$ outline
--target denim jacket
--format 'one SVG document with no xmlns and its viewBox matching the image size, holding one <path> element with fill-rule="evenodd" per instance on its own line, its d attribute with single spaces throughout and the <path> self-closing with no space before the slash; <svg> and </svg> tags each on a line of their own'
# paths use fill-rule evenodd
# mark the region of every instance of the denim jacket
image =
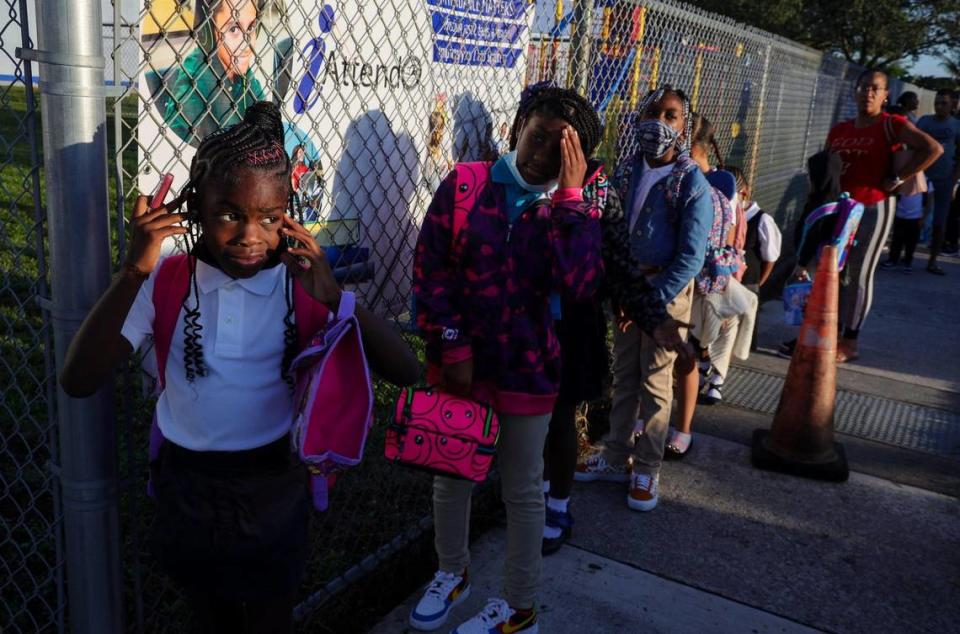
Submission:
<svg viewBox="0 0 960 634">
<path fill-rule="evenodd" d="M 675 169 L 651 189 L 630 235 L 631 250 L 637 262 L 646 267 L 655 267 L 663 269 L 653 280 L 654 287 L 658 289 L 665 304 L 671 302 L 703 268 L 708 236 L 714 216 L 710 184 L 685 152 L 678 158 Z M 646 164 L 640 154 L 620 164 L 614 174 L 613 183 L 627 216 L 632 211 L 637 187 Z"/>
</svg>

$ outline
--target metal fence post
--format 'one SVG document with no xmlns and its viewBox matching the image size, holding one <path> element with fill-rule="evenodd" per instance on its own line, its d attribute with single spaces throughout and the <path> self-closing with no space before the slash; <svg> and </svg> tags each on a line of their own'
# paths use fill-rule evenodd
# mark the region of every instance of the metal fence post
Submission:
<svg viewBox="0 0 960 634">
<path fill-rule="evenodd" d="M 592 0 L 574 0 L 573 17 L 571 23 L 571 40 L 570 87 L 585 96 L 589 88 L 590 66 L 590 53 L 592 46 L 592 18 L 594 10 Z"/>
<path fill-rule="evenodd" d="M 769 79 L 770 59 L 772 52 L 772 46 L 768 44 L 765 48 L 764 61 L 761 88 L 758 103 L 758 110 L 756 128 L 756 133 L 754 137 L 754 143 L 751 154 L 750 165 L 748 179 L 750 183 L 756 183 L 757 161 L 758 153 L 762 139 L 764 109 L 767 95 L 767 91 Z"/>
<path fill-rule="evenodd" d="M 30 54 L 40 64 L 47 213 L 52 276 L 52 296 L 49 308 L 52 314 L 57 371 L 61 370 L 66 349 L 83 318 L 109 283 L 111 272 L 107 182 L 104 65 L 100 0 L 37 0 L 39 49 Z M 60 481 L 62 486 L 68 586 L 68 607 L 71 632 L 105 634 L 122 631 L 123 623 L 115 425 L 111 384 L 89 399 L 73 399 L 58 389 L 58 410 L 61 445 Z"/>
</svg>

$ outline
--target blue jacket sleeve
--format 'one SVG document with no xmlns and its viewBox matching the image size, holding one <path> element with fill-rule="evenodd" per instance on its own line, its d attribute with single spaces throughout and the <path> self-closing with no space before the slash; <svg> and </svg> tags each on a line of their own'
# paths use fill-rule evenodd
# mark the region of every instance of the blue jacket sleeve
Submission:
<svg viewBox="0 0 960 634">
<path fill-rule="evenodd" d="M 663 302 L 670 303 L 702 269 L 705 260 L 707 240 L 713 220 L 714 211 L 709 190 L 709 184 L 700 170 L 693 170 L 685 177 L 682 189 L 682 198 L 685 202 L 678 221 L 677 246 L 674 258 L 662 273 L 655 278 L 654 285 L 659 291 Z"/>
</svg>

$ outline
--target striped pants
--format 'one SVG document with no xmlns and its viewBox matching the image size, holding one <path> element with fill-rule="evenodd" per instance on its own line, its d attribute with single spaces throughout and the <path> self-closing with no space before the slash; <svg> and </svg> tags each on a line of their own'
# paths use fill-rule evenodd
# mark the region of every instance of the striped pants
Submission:
<svg viewBox="0 0 960 634">
<path fill-rule="evenodd" d="M 872 304 L 874 291 L 874 276 L 883 249 L 894 220 L 896 205 L 896 197 L 891 197 L 866 208 L 857 233 L 856 242 L 850 249 L 844 270 L 841 275 L 841 283 L 839 297 L 839 305 L 841 322 L 847 332 L 854 333 L 859 331 L 869 312 Z"/>
</svg>

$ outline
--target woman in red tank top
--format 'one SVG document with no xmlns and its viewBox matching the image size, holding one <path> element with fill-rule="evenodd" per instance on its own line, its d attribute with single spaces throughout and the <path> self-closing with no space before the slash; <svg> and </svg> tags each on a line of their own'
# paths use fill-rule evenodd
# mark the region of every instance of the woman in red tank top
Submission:
<svg viewBox="0 0 960 634">
<path fill-rule="evenodd" d="M 887 77 L 883 72 L 868 70 L 861 74 L 856 84 L 857 117 L 835 125 L 828 135 L 827 148 L 840 156 L 843 164 L 842 188 L 867 207 L 858 230 L 857 243 L 851 247 L 843 274 L 840 292 L 840 311 L 844 332 L 838 346 L 838 363 L 852 361 L 858 357 L 857 337 L 872 303 L 874 274 L 888 233 L 894 217 L 896 191 L 904 180 L 925 169 L 942 154 L 942 148 L 934 139 L 918 129 L 906 117 L 884 113 L 883 108 L 889 94 Z M 898 145 L 905 145 L 913 151 L 912 159 L 895 174 L 892 169 L 892 153 Z"/>
</svg>

